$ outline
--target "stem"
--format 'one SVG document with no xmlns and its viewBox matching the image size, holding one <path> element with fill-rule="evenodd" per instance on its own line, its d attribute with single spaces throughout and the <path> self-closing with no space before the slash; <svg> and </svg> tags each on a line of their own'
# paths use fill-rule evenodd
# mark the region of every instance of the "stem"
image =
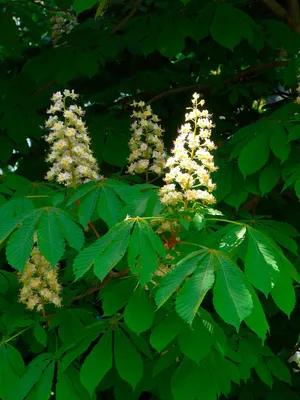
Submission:
<svg viewBox="0 0 300 400">
<path fill-rule="evenodd" d="M 28 327 L 19 332 L 6 340 L 1 341 L 0 344 L 4 344 L 12 340 L 26 331 L 32 328 L 32 326 L 31 326 L 29 327 Z"/>
<path fill-rule="evenodd" d="M 247 224 L 240 222 L 224 219 L 212 218 L 206 218 L 207 221 L 217 221 L 230 223 L 242 226 L 248 226 Z"/>
<path fill-rule="evenodd" d="M 179 241 L 176 243 L 186 245 L 191 245 L 196 246 L 201 248 L 206 249 L 208 250 L 209 249 L 205 246 L 198 244 L 189 242 Z"/>
<path fill-rule="evenodd" d="M 99 233 L 91 220 L 90 222 L 89 220 L 88 225 L 93 231 L 98 239 L 101 237 Z"/>
<path fill-rule="evenodd" d="M 147 147 L 146 152 L 146 156 L 145 154 L 146 159 L 150 160 L 148 148 L 149 144 L 148 133 L 148 127 L 146 127 L 146 130 L 145 135 Z M 149 183 L 149 165 L 147 166 L 146 175 L 146 183 Z"/>
</svg>

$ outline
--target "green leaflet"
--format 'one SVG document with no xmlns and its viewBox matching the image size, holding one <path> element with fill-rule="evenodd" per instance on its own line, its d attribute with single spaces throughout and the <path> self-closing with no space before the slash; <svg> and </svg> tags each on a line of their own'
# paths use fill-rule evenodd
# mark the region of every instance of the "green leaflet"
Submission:
<svg viewBox="0 0 300 400">
<path fill-rule="evenodd" d="M 205 296 L 209 289 L 213 286 L 215 278 L 214 275 L 214 267 L 213 258 L 210 252 L 204 257 L 202 258 L 198 266 L 188 281 L 184 284 L 182 288 L 179 292 L 176 299 L 176 310 L 183 320 L 190 324 L 191 324 Z"/>
<path fill-rule="evenodd" d="M 157 306 L 160 307 L 167 301 L 174 292 L 180 285 L 186 277 L 190 275 L 196 270 L 197 266 L 202 259 L 207 256 L 207 250 L 201 250 L 192 253 L 187 256 L 178 262 L 171 272 L 163 279 L 157 292 L 155 298 Z"/>
<path fill-rule="evenodd" d="M 53 359 L 53 355 L 51 354 L 43 353 L 38 356 L 27 366 L 25 374 L 22 377 L 12 390 L 11 397 L 12 400 L 23 400 L 28 394 L 32 389 L 39 381 L 44 371 L 49 364 Z"/>
<path fill-rule="evenodd" d="M 36 340 L 44 346 L 46 346 L 47 340 L 47 334 L 45 330 L 40 324 L 36 324 L 36 325 L 33 332 L 36 339 Z"/>
<path fill-rule="evenodd" d="M 238 330 L 241 322 L 251 313 L 253 306 L 251 295 L 245 284 L 245 278 L 236 264 L 229 258 L 225 255 L 219 252 L 211 253 L 214 258 L 214 263 L 217 277 L 213 292 L 214 294 L 213 302 L 216 310 L 222 319 L 226 322 L 234 326 Z"/>
<path fill-rule="evenodd" d="M 112 343 L 112 334 L 111 330 L 108 331 L 106 331 L 98 342 L 93 348 L 90 353 L 85 360 L 82 366 L 80 373 L 80 379 L 83 385 L 88 391 L 91 396 L 97 386 L 101 381 L 105 375 L 111 368 L 113 364 Z"/>
<path fill-rule="evenodd" d="M 90 190 L 90 192 L 80 199 L 80 203 L 79 207 L 78 214 L 79 221 L 85 229 L 94 212 L 97 204 L 101 189 L 99 186 L 95 186 L 91 192 Z"/>
<path fill-rule="evenodd" d="M 86 390 L 83 386 L 80 381 L 79 374 L 78 370 L 73 366 L 70 366 L 67 370 L 62 373 L 58 373 L 58 377 L 56 385 L 56 400 L 64 400 L 68 399 L 77 400 L 90 400 L 91 398 Z"/>
<path fill-rule="evenodd" d="M 268 368 L 274 376 L 278 379 L 287 383 L 291 384 L 291 374 L 289 370 L 282 360 L 277 356 L 273 357 L 270 357 L 266 358 L 266 364 Z"/>
<path fill-rule="evenodd" d="M 252 137 L 244 147 L 240 153 L 238 161 L 239 167 L 244 177 L 253 173 L 260 169 L 268 161 L 270 149 L 269 144 L 269 133 L 266 131 L 260 131 L 256 136 Z"/>
<path fill-rule="evenodd" d="M 126 304 L 130 297 L 133 291 L 136 286 L 136 279 L 124 279 L 122 280 L 113 280 L 108 283 L 103 289 L 100 293 L 102 302 L 102 308 L 105 316 L 110 316 L 114 314 L 122 308 Z"/>
<path fill-rule="evenodd" d="M 176 337 L 183 327 L 183 322 L 178 316 L 175 312 L 170 314 L 157 325 L 153 329 L 150 338 L 150 343 L 153 348 L 160 352 Z"/>
<path fill-rule="evenodd" d="M 244 226 L 235 226 L 226 233 L 223 237 L 220 243 L 219 247 L 221 251 L 226 253 L 229 254 L 235 251 L 238 247 L 244 240 L 246 235 L 246 227 Z"/>
<path fill-rule="evenodd" d="M 288 136 L 285 130 L 283 125 L 281 123 L 277 123 L 275 126 L 274 130 L 271 137 L 270 146 L 274 155 L 280 159 L 282 164 L 287 159 L 291 149 L 291 145 L 288 141 Z"/>
<path fill-rule="evenodd" d="M 279 308 L 286 313 L 288 317 L 289 317 L 295 306 L 296 302 L 296 296 L 291 277 L 290 272 L 288 269 L 288 265 L 284 263 L 281 267 L 280 272 L 280 276 L 273 288 L 271 290 L 271 295 L 274 301 Z"/>
<path fill-rule="evenodd" d="M 213 341 L 213 336 L 212 332 L 210 332 L 208 327 L 204 325 L 203 321 L 199 318 L 196 318 L 193 323 L 192 327 L 184 327 L 179 333 L 178 341 L 180 348 L 184 354 L 192 360 L 198 363 L 210 352 Z"/>
<path fill-rule="evenodd" d="M 61 212 L 57 212 L 56 215 L 57 221 L 58 219 L 58 224 L 66 241 L 68 242 L 70 246 L 79 251 L 82 247 L 84 242 L 84 235 L 82 229 L 65 213 Z"/>
<path fill-rule="evenodd" d="M 139 285 L 134 291 L 126 306 L 124 313 L 124 319 L 127 326 L 134 332 L 138 334 L 147 330 L 151 327 L 154 319 L 155 311 L 154 305 L 149 296 L 149 292 Z"/>
<path fill-rule="evenodd" d="M 131 342 L 120 328 L 114 331 L 114 356 L 115 364 L 117 371 L 122 379 L 129 383 L 132 386 L 133 390 L 141 379 L 143 374 L 143 361 L 140 355 L 136 350 Z M 130 364 L 130 369 L 129 366 L 129 362 Z"/>
<path fill-rule="evenodd" d="M 56 265 L 63 255 L 65 247 L 64 244 L 64 237 L 55 214 L 53 210 L 44 210 L 41 215 L 39 222 L 37 231 L 38 243 L 39 248 L 42 253 L 47 260 L 54 266 Z"/>
<path fill-rule="evenodd" d="M 266 338 L 266 334 L 269 330 L 269 326 L 263 309 L 257 294 L 255 290 L 248 281 L 245 281 L 247 289 L 248 289 L 251 295 L 253 303 L 253 307 L 250 315 L 245 318 L 245 322 L 248 326 L 251 330 L 252 329 L 264 342 Z"/>
<path fill-rule="evenodd" d="M 255 25 L 253 20 L 243 11 L 228 4 L 224 3 L 218 3 L 213 21 L 210 28 L 211 34 L 214 40 L 223 46 L 228 48 L 232 50 L 239 44 L 242 39 L 246 39 L 251 41 L 253 34 L 252 30 Z M 225 18 L 227 27 L 226 32 L 223 30 Z"/>
<path fill-rule="evenodd" d="M 98 204 L 98 213 L 101 219 L 105 221 L 109 228 L 120 222 L 120 217 L 123 205 L 121 201 L 114 190 L 108 187 L 102 186 L 100 194 Z"/>
<path fill-rule="evenodd" d="M 164 257 L 165 255 L 165 250 L 160 240 L 153 231 L 146 221 L 140 220 L 136 222 L 131 238 L 128 250 L 128 263 L 131 270 L 134 274 L 138 274 L 141 285 L 148 283 L 151 279 L 153 274 L 157 269 L 158 265 L 158 260 L 157 253 Z"/>
<path fill-rule="evenodd" d="M 40 211 L 34 213 L 24 220 L 20 228 L 10 237 L 6 250 L 6 254 L 8 262 L 16 269 L 20 271 L 24 269 L 25 264 L 30 255 L 32 249 L 33 243 L 33 236 L 35 232 L 37 222 L 40 216 Z"/>
<path fill-rule="evenodd" d="M 248 227 L 248 245 L 245 263 L 245 273 L 252 285 L 263 292 L 267 296 L 270 292 L 272 287 L 277 281 L 279 279 L 280 271 L 278 263 L 278 259 L 272 248 L 276 245 L 271 243 L 269 238 L 267 239 L 258 231 Z"/>
<path fill-rule="evenodd" d="M 126 221 L 118 226 L 114 232 L 110 231 L 103 237 L 98 240 L 101 241 L 106 236 L 105 240 L 102 241 L 102 247 L 94 262 L 94 271 L 96 276 L 102 281 L 110 271 L 123 257 L 127 249 L 129 243 L 132 226 L 132 222 Z"/>
<path fill-rule="evenodd" d="M 261 355 L 258 355 L 258 361 L 254 367 L 257 374 L 262 381 L 263 382 L 267 385 L 271 387 L 273 384 L 273 379 L 270 372 L 263 359 Z"/>
<path fill-rule="evenodd" d="M 275 163 L 272 164 L 264 168 L 261 173 L 259 179 L 259 187 L 262 194 L 263 195 L 270 192 L 276 185 L 278 182 L 281 175 L 281 170 L 279 166 Z"/>
<path fill-rule="evenodd" d="M 74 272 L 77 280 L 80 278 L 95 264 L 94 270 L 99 279 L 103 279 L 107 274 L 121 259 L 125 253 L 129 242 L 131 227 L 132 229 L 132 222 L 126 221 L 111 229 L 108 233 L 103 236 L 90 246 L 79 253 L 75 259 L 73 266 Z"/>
<path fill-rule="evenodd" d="M 3 400 L 14 400 L 11 394 L 15 387 L 17 383 L 24 373 L 25 367 L 21 354 L 14 347 L 9 344 L 2 344 L 0 347 L 0 398 Z"/>
<path fill-rule="evenodd" d="M 55 362 L 52 361 L 44 370 L 41 376 L 38 381 L 30 392 L 28 396 L 27 395 L 26 400 L 49 400 L 51 396 L 51 392 L 54 375 Z"/>
</svg>

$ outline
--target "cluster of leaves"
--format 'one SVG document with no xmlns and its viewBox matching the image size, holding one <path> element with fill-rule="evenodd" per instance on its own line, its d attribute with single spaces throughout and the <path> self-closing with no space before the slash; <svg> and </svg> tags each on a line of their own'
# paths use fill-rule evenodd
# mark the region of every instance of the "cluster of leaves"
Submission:
<svg viewBox="0 0 300 400">
<path fill-rule="evenodd" d="M 299 156 L 299 105 L 294 103 L 298 63 L 299 35 L 271 12 L 263 2 L 239 0 L 230 1 L 148 0 L 131 2 L 94 0 L 12 1 L 0 0 L 0 165 L 1 169 L 0 207 L 0 399 L 7 400 L 81 399 L 136 399 L 213 400 L 217 398 L 244 399 L 299 399 L 300 381 L 297 366 L 287 362 L 297 349 L 300 328 L 298 255 L 300 179 Z M 134 99 L 148 101 L 162 118 L 168 151 L 180 124 L 191 93 L 196 90 L 205 93 L 208 108 L 214 115 L 214 140 L 220 149 L 214 154 L 219 168 L 213 175 L 219 211 L 197 207 L 175 215 L 164 214 L 157 193 L 158 186 L 143 183 L 143 179 L 123 176 L 128 152 L 130 102 Z M 83 184 L 76 191 L 42 183 L 46 168 L 42 126 L 51 93 L 69 86 L 82 96 L 96 157 L 107 180 Z M 61 310 L 47 304 L 45 315 L 28 311 L 18 300 L 19 284 L 15 271 L 22 271 L 31 251 L 35 231 L 41 252 L 53 266 L 59 261 L 63 303 Z M 79 24 L 54 47 L 51 38 L 53 15 L 65 16 L 70 12 L 77 16 Z M 181 223 L 180 238 L 158 235 L 153 228 L 162 217 Z"/>
</svg>

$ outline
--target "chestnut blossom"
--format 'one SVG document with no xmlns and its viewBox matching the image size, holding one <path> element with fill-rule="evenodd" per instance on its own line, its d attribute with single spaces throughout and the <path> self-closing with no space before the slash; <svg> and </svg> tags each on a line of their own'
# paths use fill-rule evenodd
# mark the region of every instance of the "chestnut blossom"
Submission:
<svg viewBox="0 0 300 400">
<path fill-rule="evenodd" d="M 300 75 L 297 76 L 298 80 L 298 85 L 296 89 L 297 93 L 297 98 L 296 96 L 295 102 L 296 104 L 300 104 Z"/>
<path fill-rule="evenodd" d="M 64 93 L 58 92 L 53 94 L 52 99 L 53 103 L 48 111 L 50 115 L 45 125 L 50 131 L 49 135 L 46 137 L 46 141 L 51 145 L 51 150 L 46 160 L 53 165 L 47 173 L 45 178 L 50 181 L 55 179 L 60 184 L 76 187 L 82 183 L 92 180 L 99 180 L 102 178 L 99 174 L 99 168 L 96 160 L 90 148 L 90 138 L 88 134 L 87 128 L 81 118 L 85 114 L 80 106 L 74 105 L 66 106 L 67 99 L 76 100 L 78 96 L 73 90 L 64 90 Z"/>
<path fill-rule="evenodd" d="M 61 307 L 61 299 L 59 295 L 62 286 L 58 283 L 57 276 L 58 278 L 57 267 L 53 268 L 50 264 L 44 257 L 37 246 L 34 246 L 32 250 L 30 258 L 27 261 L 23 273 L 18 273 L 20 283 L 21 281 L 22 287 L 20 293 L 19 301 L 27 306 L 28 310 L 33 310 L 35 307 L 39 311 L 43 310 L 45 303 L 52 303 L 57 307 Z"/>
<path fill-rule="evenodd" d="M 132 116 L 135 120 L 131 125 L 132 136 L 129 142 L 130 154 L 128 158 L 129 165 L 127 173 L 132 174 L 146 174 L 147 181 L 149 172 L 159 175 L 161 175 L 165 166 L 165 159 L 163 154 L 164 148 L 164 144 L 162 138 L 163 130 L 158 123 L 159 121 L 158 117 L 153 112 L 150 106 L 146 106 L 143 101 L 138 102 L 134 101 L 132 105 L 135 107 Z"/>
<path fill-rule="evenodd" d="M 198 106 L 204 106 L 204 100 L 199 101 L 199 94 L 195 93 L 192 100 L 193 107 L 189 108 L 190 112 L 186 113 L 185 118 L 185 124 L 180 127 L 179 135 L 175 141 L 172 156 L 167 159 L 166 166 L 169 170 L 164 177 L 166 183 L 159 191 L 162 204 L 173 207 L 181 203 L 186 206 L 191 202 L 199 200 L 204 204 L 211 204 L 215 202 L 215 198 L 212 194 L 215 186 L 210 177 L 210 173 L 215 171 L 214 159 L 211 151 L 215 149 L 214 143 L 210 140 L 212 124 L 210 115 L 207 110 L 199 111 Z"/>
<path fill-rule="evenodd" d="M 53 47 L 57 47 L 60 40 L 64 35 L 69 34 L 78 23 L 76 17 L 72 14 L 68 14 L 60 15 L 58 14 L 51 18 L 50 22 L 52 23 L 52 35 Z"/>
</svg>

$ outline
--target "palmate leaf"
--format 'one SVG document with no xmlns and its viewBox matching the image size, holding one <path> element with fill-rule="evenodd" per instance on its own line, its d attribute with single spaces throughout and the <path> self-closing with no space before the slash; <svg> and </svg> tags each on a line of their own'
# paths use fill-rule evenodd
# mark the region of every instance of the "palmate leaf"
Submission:
<svg viewBox="0 0 300 400">
<path fill-rule="evenodd" d="M 56 385 L 56 400 L 64 400 L 68 399 L 77 400 L 90 400 L 91 398 L 89 394 L 80 381 L 79 372 L 75 367 L 71 365 L 67 370 L 62 373 L 58 373 L 58 377 Z"/>
<path fill-rule="evenodd" d="M 131 270 L 134 274 L 138 274 L 141 285 L 148 283 L 151 279 L 153 274 L 157 269 L 158 265 L 158 258 L 157 253 L 164 257 L 165 255 L 165 250 L 160 240 L 146 221 L 138 220 L 135 225 L 131 238 L 128 250 L 128 264 Z"/>
<path fill-rule="evenodd" d="M 125 253 L 129 242 L 131 228 L 132 230 L 133 221 L 128 220 L 117 225 L 94 243 L 79 253 L 75 259 L 73 267 L 76 278 L 77 281 L 80 278 L 95 264 L 94 270 L 96 275 L 102 280 L 113 267 L 121 260 Z"/>
<path fill-rule="evenodd" d="M 227 256 L 219 252 L 216 251 L 211 254 L 214 258 L 214 263 L 217 276 L 214 291 L 213 303 L 216 310 L 222 319 L 229 324 L 233 325 L 238 330 L 241 323 L 251 312 L 253 307 L 253 303 L 251 295 L 245 284 L 245 278 L 243 274 L 236 264 Z"/>
<path fill-rule="evenodd" d="M 215 278 L 214 275 L 214 264 L 212 255 L 209 253 L 204 257 L 202 258 L 192 276 L 183 286 L 178 295 L 176 299 L 176 310 L 181 317 L 188 323 L 191 324 L 205 296 L 209 289 L 213 286 Z"/>
<path fill-rule="evenodd" d="M 38 246 L 45 258 L 54 266 L 56 265 L 63 255 L 65 248 L 64 241 L 64 237 L 57 218 L 55 212 L 51 209 L 47 209 L 42 212 L 39 222 L 37 230 Z"/>
<path fill-rule="evenodd" d="M 250 227 L 247 228 L 248 234 L 248 245 L 245 263 L 245 273 L 252 285 L 261 291 L 267 296 L 270 293 L 272 286 L 279 280 L 280 270 L 277 257 L 273 250 L 273 244 L 271 244 L 271 239 L 266 240 L 266 237 L 260 232 Z"/>
<path fill-rule="evenodd" d="M 49 400 L 51 396 L 51 392 L 53 381 L 54 376 L 55 362 L 52 361 L 44 370 L 41 376 L 38 381 L 30 392 L 28 396 L 27 395 L 26 400 Z"/>
<path fill-rule="evenodd" d="M 41 210 L 37 210 L 24 220 L 23 221 L 21 226 L 10 238 L 6 249 L 6 253 L 7 259 L 11 266 L 20 271 L 23 271 L 25 264 L 27 260 L 30 256 L 33 244 L 33 238 L 36 228 L 36 226 L 41 214 Z"/>
<path fill-rule="evenodd" d="M 163 279 L 157 292 L 155 298 L 157 306 L 160 307 L 163 305 L 178 288 L 186 277 L 190 276 L 196 269 L 201 260 L 207 256 L 207 249 L 202 249 L 204 250 L 197 251 L 190 254 L 178 262 L 172 271 Z"/>
<path fill-rule="evenodd" d="M 296 297 L 295 290 L 293 286 L 292 280 L 288 266 L 286 263 L 282 263 L 280 270 L 280 276 L 275 285 L 271 290 L 271 295 L 273 299 L 276 304 L 282 311 L 286 313 L 288 317 L 289 317 L 295 306 L 296 302 Z"/>
<path fill-rule="evenodd" d="M 183 322 L 177 314 L 174 312 L 170 314 L 157 325 L 153 328 L 150 338 L 150 343 L 153 348 L 160 352 L 175 338 L 184 326 Z"/>
</svg>

